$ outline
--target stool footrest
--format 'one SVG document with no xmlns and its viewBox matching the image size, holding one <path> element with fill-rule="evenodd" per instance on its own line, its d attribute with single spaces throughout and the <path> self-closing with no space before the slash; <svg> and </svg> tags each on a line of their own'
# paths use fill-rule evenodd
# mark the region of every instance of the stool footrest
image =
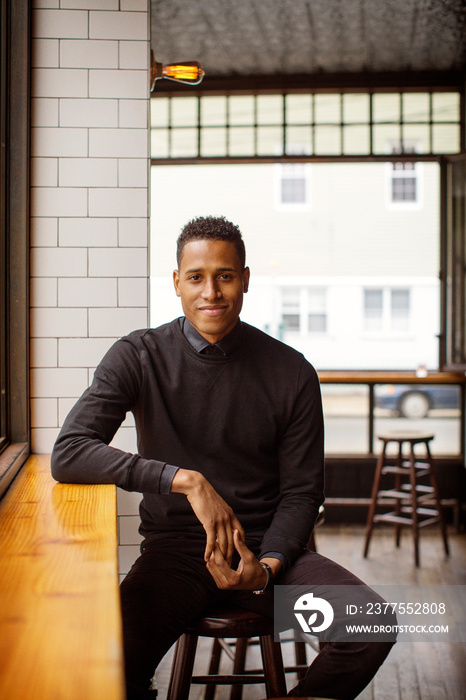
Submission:
<svg viewBox="0 0 466 700">
<path fill-rule="evenodd" d="M 246 684 L 265 683 L 265 679 L 264 675 L 257 675 L 244 671 L 244 674 L 232 675 L 206 675 L 192 676 L 191 683 L 205 685 L 233 685 L 237 684 L 242 685 Z"/>
</svg>

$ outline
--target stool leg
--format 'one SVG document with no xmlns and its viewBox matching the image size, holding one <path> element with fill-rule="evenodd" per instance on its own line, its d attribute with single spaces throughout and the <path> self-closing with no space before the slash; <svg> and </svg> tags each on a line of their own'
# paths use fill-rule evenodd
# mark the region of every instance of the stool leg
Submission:
<svg viewBox="0 0 466 700">
<path fill-rule="evenodd" d="M 415 461 L 414 446 L 411 442 L 409 461 L 410 459 L 409 469 L 411 492 L 412 522 L 412 528 L 414 548 L 415 566 L 419 568 L 419 537 L 418 514 L 417 494 L 416 487 L 416 472 Z"/>
<path fill-rule="evenodd" d="M 167 696 L 167 700 L 188 700 L 195 657 L 198 640 L 198 636 L 185 634 L 181 636 L 176 645 L 175 654 L 173 663 Z"/>
<path fill-rule="evenodd" d="M 377 462 L 372 489 L 371 502 L 368 515 L 366 530 L 364 552 L 363 556 L 366 558 L 368 554 L 369 546 L 374 524 L 374 519 L 377 503 L 377 494 L 378 494 L 382 470 L 385 458 L 386 448 L 387 443 L 384 439 L 383 448 Z"/>
<path fill-rule="evenodd" d="M 239 638 L 236 640 L 234 661 L 233 668 L 233 674 L 244 674 L 245 670 L 246 655 L 248 647 L 249 639 L 247 638 Z M 231 686 L 230 696 L 230 700 L 241 700 L 242 697 L 243 685 L 240 684 L 236 684 Z"/>
<path fill-rule="evenodd" d="M 218 639 L 214 637 L 208 673 L 209 675 L 213 675 L 218 674 L 222 649 Z M 205 696 L 204 694 L 205 700 L 214 700 L 216 685 L 206 685 Z"/>
<path fill-rule="evenodd" d="M 266 680 L 266 685 L 267 697 L 284 697 L 287 693 L 283 661 L 280 644 L 279 642 L 274 642 L 273 635 L 265 635 L 260 637 L 260 642 L 264 672 Z"/>
<path fill-rule="evenodd" d="M 296 665 L 307 666 L 307 661 L 306 646 L 304 642 L 298 641 L 294 642 L 295 651 Z M 306 668 L 302 670 L 297 671 L 297 677 L 299 681 L 304 678 L 306 674 Z"/>
<path fill-rule="evenodd" d="M 449 556 L 449 547 L 446 526 L 440 499 L 434 462 L 432 458 L 428 442 L 425 443 L 427 460 L 429 467 L 429 477 L 431 485 L 433 489 L 435 505 L 439 515 L 439 521 L 446 555 Z"/>
<path fill-rule="evenodd" d="M 402 528 L 400 524 L 396 522 L 395 529 L 395 535 L 396 547 L 399 548 L 400 547 L 401 533 Z M 402 442 L 399 442 L 399 446 L 398 455 L 396 465 L 400 470 L 402 467 L 403 457 Z M 395 491 L 400 493 L 401 489 L 401 474 L 396 472 L 395 477 Z M 398 517 L 401 513 L 401 508 L 400 499 L 396 498 L 395 512 Z"/>
</svg>

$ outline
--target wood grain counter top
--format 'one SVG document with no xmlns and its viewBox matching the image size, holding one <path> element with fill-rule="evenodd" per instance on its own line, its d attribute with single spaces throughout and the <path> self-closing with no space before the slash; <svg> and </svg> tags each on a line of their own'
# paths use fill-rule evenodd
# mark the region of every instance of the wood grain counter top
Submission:
<svg viewBox="0 0 466 700">
<path fill-rule="evenodd" d="M 123 700 L 124 694 L 121 630 L 117 567 L 116 496 L 115 486 L 58 484 L 51 476 L 49 455 L 31 456 L 0 503 L 0 698 L 12 700 Z"/>
</svg>

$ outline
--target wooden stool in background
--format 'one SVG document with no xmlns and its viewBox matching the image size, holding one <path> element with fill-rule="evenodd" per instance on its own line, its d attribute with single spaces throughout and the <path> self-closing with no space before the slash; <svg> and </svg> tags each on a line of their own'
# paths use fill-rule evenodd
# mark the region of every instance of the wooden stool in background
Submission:
<svg viewBox="0 0 466 700">
<path fill-rule="evenodd" d="M 444 543 L 445 553 L 449 555 L 449 549 L 446 528 L 441 507 L 433 460 L 430 452 L 429 443 L 434 438 L 433 434 L 411 431 L 398 431 L 377 436 L 383 441 L 383 447 L 377 463 L 372 491 L 372 498 L 368 516 L 364 552 L 364 558 L 367 556 L 374 523 L 391 523 L 395 524 L 396 546 L 400 545 L 401 526 L 411 526 L 413 534 L 415 565 L 419 567 L 419 528 L 439 522 Z M 394 466 L 387 465 L 387 446 L 392 442 L 398 443 L 398 451 Z M 381 477 L 386 474 L 393 474 L 395 484 L 393 489 L 380 490 Z M 395 510 L 382 514 L 376 514 L 377 505 L 386 505 L 388 501 L 395 502 Z M 415 445 L 423 445 L 425 453 L 422 457 L 415 453 Z M 403 453 L 403 444 L 408 444 L 408 454 Z M 429 484 L 419 483 L 422 478 Z"/>
</svg>

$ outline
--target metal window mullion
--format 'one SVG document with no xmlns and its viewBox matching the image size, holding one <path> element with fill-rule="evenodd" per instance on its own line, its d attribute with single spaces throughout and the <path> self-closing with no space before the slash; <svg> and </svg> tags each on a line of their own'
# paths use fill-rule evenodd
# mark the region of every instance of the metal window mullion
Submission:
<svg viewBox="0 0 466 700">
<path fill-rule="evenodd" d="M 230 154 L 230 96 L 226 94 L 226 123 L 225 125 L 226 133 L 225 137 L 226 141 L 225 145 L 226 149 L 226 155 L 229 156 Z"/>
<path fill-rule="evenodd" d="M 201 97 L 197 95 L 197 154 L 200 159 L 201 156 Z"/>
<path fill-rule="evenodd" d="M 369 153 L 371 157 L 373 154 L 373 93 L 370 93 L 369 96 Z"/>
<path fill-rule="evenodd" d="M 400 128 L 400 154 L 404 154 L 404 128 L 403 130 L 404 122 L 404 113 L 403 108 L 404 110 L 403 99 L 403 93 L 399 92 L 400 102 L 400 106 L 399 104 L 400 112 L 399 126 Z"/>
<path fill-rule="evenodd" d="M 254 94 L 254 115 L 253 113 L 254 121 L 254 157 L 258 155 L 257 151 L 258 139 L 258 130 L 257 109 L 257 94 Z"/>
<path fill-rule="evenodd" d="M 340 93 L 339 98 L 340 96 L 340 155 L 344 155 L 344 131 L 343 126 L 344 128 L 343 111 L 343 93 Z"/>
<path fill-rule="evenodd" d="M 169 97 L 168 100 L 168 150 L 169 156 L 171 159 L 172 155 L 172 101 L 173 97 Z"/>
<path fill-rule="evenodd" d="M 433 152 L 433 122 L 434 124 L 433 117 L 433 95 L 431 91 L 429 94 L 429 153 L 432 154 Z"/>
<path fill-rule="evenodd" d="M 287 131 L 286 127 L 287 125 L 286 102 L 286 95 L 287 94 L 283 93 L 282 98 L 282 130 L 283 128 L 282 137 L 282 155 L 285 155 L 287 152 L 287 140 L 286 135 Z"/>
</svg>

